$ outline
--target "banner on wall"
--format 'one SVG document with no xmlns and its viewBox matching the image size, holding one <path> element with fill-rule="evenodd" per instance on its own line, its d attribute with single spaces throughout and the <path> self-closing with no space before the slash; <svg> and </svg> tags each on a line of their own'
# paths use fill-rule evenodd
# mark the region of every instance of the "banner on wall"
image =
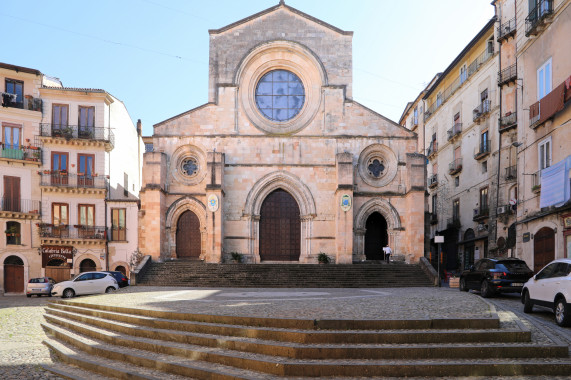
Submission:
<svg viewBox="0 0 571 380">
<path fill-rule="evenodd" d="M 55 246 L 43 245 L 40 247 L 42 258 L 42 267 L 46 267 L 48 262 L 52 260 L 62 260 L 64 263 L 68 263 L 73 260 L 73 246 Z"/>
</svg>

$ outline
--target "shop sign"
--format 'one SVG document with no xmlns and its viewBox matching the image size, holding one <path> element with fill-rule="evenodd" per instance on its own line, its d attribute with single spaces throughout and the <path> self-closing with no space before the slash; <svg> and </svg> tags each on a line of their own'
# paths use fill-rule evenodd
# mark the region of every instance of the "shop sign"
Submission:
<svg viewBox="0 0 571 380">
<path fill-rule="evenodd" d="M 523 242 L 529 242 L 530 240 L 531 235 L 530 232 L 525 232 L 527 233 L 523 233 Z"/>
<path fill-rule="evenodd" d="M 73 259 L 73 246 L 50 246 L 44 245 L 39 249 L 41 249 L 42 259 L 42 267 L 46 267 L 47 263 L 52 260 L 61 260 L 64 262 L 68 262 Z"/>
</svg>

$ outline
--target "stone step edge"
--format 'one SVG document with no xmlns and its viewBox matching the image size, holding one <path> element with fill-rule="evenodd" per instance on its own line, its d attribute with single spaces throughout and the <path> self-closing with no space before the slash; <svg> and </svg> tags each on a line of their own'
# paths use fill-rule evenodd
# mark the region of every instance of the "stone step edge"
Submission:
<svg viewBox="0 0 571 380">
<path fill-rule="evenodd" d="M 255 352 L 246 352 L 224 348 L 208 347 L 197 347 L 182 343 L 158 342 L 151 338 L 134 338 L 121 334 L 113 333 L 87 325 L 67 321 L 62 319 L 47 317 L 48 322 L 69 330 L 74 333 L 118 347 L 134 348 L 151 352 L 159 352 L 166 355 L 188 357 L 192 357 L 202 361 L 214 364 L 229 365 L 242 369 L 249 369 L 253 368 L 257 371 L 271 373 L 273 366 L 278 362 L 286 368 L 295 366 L 308 365 L 334 366 L 339 364 L 328 363 L 323 361 L 340 360 L 352 361 L 357 360 L 402 360 L 422 359 L 426 360 L 439 359 L 482 359 L 495 358 L 499 359 L 548 358 L 568 358 L 568 346 L 515 345 L 511 346 L 465 346 L 461 345 L 438 347 L 431 346 L 403 347 L 385 347 L 369 350 L 369 356 L 344 357 L 349 351 L 354 354 L 356 350 L 322 350 L 318 349 L 306 350 L 307 357 L 285 357 L 289 362 L 281 360 L 271 353 Z M 301 350 L 290 350 L 291 353 L 301 353 Z M 317 364 L 310 361 L 322 361 Z"/>
<path fill-rule="evenodd" d="M 394 362 L 390 363 L 371 365 L 346 365 L 330 366 L 314 365 L 310 366 L 304 365 L 283 367 L 278 362 L 272 372 L 279 376 L 306 376 L 310 377 L 327 376 L 379 376 L 412 377 L 419 375 L 428 376 L 517 376 L 535 375 L 540 376 L 565 376 L 571 373 L 571 361 L 557 362 L 532 362 L 528 360 L 524 363 L 515 363 L 511 361 L 490 359 L 477 361 L 469 360 L 457 360 L 447 363 L 430 363 L 430 364 L 414 362 L 394 364 Z M 182 364 L 161 362 L 160 368 L 170 373 Z M 118 356 L 126 362 L 132 363 L 133 355 L 123 353 Z M 142 359 L 156 362 L 154 367 L 146 365 L 151 368 L 158 368 L 158 362 L 150 356 L 149 360 L 138 355 L 137 361 Z M 118 354 L 111 350 L 98 348 L 111 356 Z"/>
<path fill-rule="evenodd" d="M 495 329 L 499 328 L 500 324 L 499 318 L 495 312 L 491 312 L 491 318 L 450 319 L 442 318 L 421 318 L 413 320 L 345 320 L 323 319 L 292 319 L 253 317 L 184 313 L 172 312 L 135 308 L 131 308 L 93 304 L 71 301 L 58 300 L 52 302 L 127 314 L 141 315 L 155 318 L 235 325 L 250 326 L 259 326 L 279 328 L 291 328 L 309 330 L 383 330 L 388 329 L 392 330 L 405 329 L 484 329 L 488 328 Z"/>
<path fill-rule="evenodd" d="M 276 352 L 286 349 L 282 343 L 288 343 L 289 350 L 302 351 L 307 347 L 313 349 L 321 347 L 325 350 L 332 348 L 353 348 L 359 350 L 370 349 L 382 344 L 418 345 L 423 344 L 455 344 L 525 343 L 529 343 L 531 339 L 530 331 L 509 330 L 489 333 L 475 332 L 466 333 L 458 331 L 453 333 L 437 332 L 430 332 L 431 339 L 409 339 L 419 334 L 410 332 L 404 333 L 395 332 L 395 340 L 388 333 L 381 333 L 380 339 L 374 342 L 348 342 L 337 339 L 332 339 L 326 342 L 307 342 L 307 339 L 287 340 L 288 336 L 280 336 L 282 332 L 277 330 L 272 337 L 272 331 L 267 331 L 267 335 L 259 330 L 250 335 L 245 334 L 237 335 L 221 335 L 214 333 L 215 327 L 212 332 L 201 332 L 197 333 L 175 329 L 150 327 L 117 320 L 113 321 L 105 318 L 55 309 L 46 309 L 46 314 L 87 324 L 103 329 L 119 332 L 133 336 L 148 338 L 154 336 L 163 341 L 190 344 L 260 353 L 262 347 L 270 347 Z M 290 352 L 279 356 L 292 357 Z M 309 344 L 313 345 L 311 347 L 305 346 Z M 330 347 L 335 345 L 340 347 Z"/>
<path fill-rule="evenodd" d="M 41 322 L 41 326 L 49 335 L 53 336 L 56 342 L 63 346 L 60 340 L 72 346 L 86 355 L 94 355 L 109 360 L 109 362 L 118 361 L 135 366 L 134 369 L 138 366 L 175 375 L 184 376 L 201 379 L 219 379 L 223 380 L 248 379 L 253 376 L 247 377 L 241 377 L 234 374 L 229 374 L 216 370 L 201 367 L 200 365 L 194 365 L 186 363 L 180 363 L 181 358 L 162 354 L 162 356 L 169 357 L 169 361 L 156 360 L 156 354 L 148 353 L 143 354 L 128 352 L 130 350 L 123 347 L 104 345 L 96 341 L 97 346 L 88 344 L 81 341 L 76 333 L 70 332 L 60 327 L 47 322 Z M 208 365 L 212 365 L 212 363 L 204 362 L 192 358 L 194 363 L 204 363 Z M 89 367 L 91 364 L 101 367 L 100 363 L 85 361 Z M 236 369 L 229 366 L 225 366 L 232 370 Z M 78 361 L 77 366 L 84 363 Z M 126 377 L 130 380 L 132 377 Z M 91 341 L 95 340 L 87 338 Z M 66 359 L 70 359 L 69 355 Z M 252 372 L 247 370 L 244 372 Z"/>
</svg>

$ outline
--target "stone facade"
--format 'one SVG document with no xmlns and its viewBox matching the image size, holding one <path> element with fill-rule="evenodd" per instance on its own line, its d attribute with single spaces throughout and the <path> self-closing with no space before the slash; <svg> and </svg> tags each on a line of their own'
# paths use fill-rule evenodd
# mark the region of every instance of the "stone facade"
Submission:
<svg viewBox="0 0 571 380">
<path fill-rule="evenodd" d="M 371 239 L 380 239 L 367 231 L 367 222 L 372 214 L 381 216 L 386 226 L 379 234 L 384 235 L 395 252 L 413 263 L 423 255 L 423 232 L 425 167 L 423 155 L 417 154 L 417 135 L 352 100 L 352 33 L 341 30 L 281 3 L 276 6 L 218 30 L 210 30 L 209 103 L 155 125 L 152 140 L 153 152 L 145 153 L 139 224 L 140 250 L 158 260 L 177 258 L 185 241 L 181 220 L 186 211 L 192 212 L 193 239 L 200 242 L 198 258 L 211 262 L 224 262 L 233 251 L 242 254 L 247 262 L 271 261 L 259 252 L 262 241 L 273 238 L 264 234 L 264 204 L 270 195 L 283 190 L 295 201 L 299 217 L 293 228 L 299 230 L 299 245 L 294 262 L 315 263 L 319 252 L 326 253 L 338 263 L 350 263 L 372 258 Z M 303 105 L 295 116 L 276 122 L 260 111 L 256 91 L 262 77 L 275 69 L 294 74 L 303 84 Z M 371 173 L 369 165 L 378 165 Z"/>
</svg>

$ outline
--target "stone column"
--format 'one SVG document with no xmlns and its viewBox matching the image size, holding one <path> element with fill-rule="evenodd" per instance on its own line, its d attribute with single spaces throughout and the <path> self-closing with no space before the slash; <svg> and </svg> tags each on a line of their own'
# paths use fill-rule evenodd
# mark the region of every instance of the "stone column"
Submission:
<svg viewBox="0 0 571 380">
<path fill-rule="evenodd" d="M 207 204 L 206 219 L 206 262 L 218 263 L 222 262 L 223 252 L 223 222 L 224 214 L 223 210 L 224 200 L 224 192 L 223 188 L 224 180 L 224 163 L 225 157 L 223 153 L 213 151 L 207 153 L 207 171 L 206 200 Z"/>
<path fill-rule="evenodd" d="M 353 158 L 351 153 L 340 153 L 336 155 L 337 187 L 335 194 L 336 226 L 336 238 L 335 242 L 336 254 L 336 263 L 341 264 L 350 264 L 353 260 L 353 221 L 354 217 L 353 196 Z"/>
</svg>

